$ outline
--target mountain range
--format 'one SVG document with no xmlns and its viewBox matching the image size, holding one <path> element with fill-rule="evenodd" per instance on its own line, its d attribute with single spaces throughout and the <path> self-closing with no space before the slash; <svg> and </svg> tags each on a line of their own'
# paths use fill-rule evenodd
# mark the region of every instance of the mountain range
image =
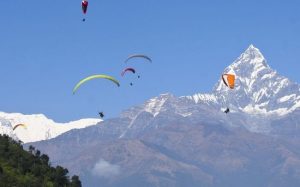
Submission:
<svg viewBox="0 0 300 187">
<path fill-rule="evenodd" d="M 169 93 L 160 95 L 147 101 L 143 104 L 128 109 L 122 112 L 118 118 L 106 120 L 100 124 L 80 129 L 74 129 L 49 140 L 34 142 L 33 145 L 50 156 L 54 164 L 59 164 L 70 169 L 72 174 L 79 174 L 84 186 L 116 186 L 190 186 L 218 186 L 227 187 L 242 186 L 273 187 L 300 186 L 300 149 L 298 124 L 300 120 L 300 86 L 281 75 L 271 68 L 262 54 L 256 47 L 250 45 L 238 58 L 221 73 L 234 73 L 236 77 L 235 89 L 228 89 L 223 83 L 221 77 L 214 87 L 211 93 L 199 93 L 189 96 L 175 96 Z M 223 113 L 226 108 L 231 109 L 228 114 Z"/>
<path fill-rule="evenodd" d="M 10 113 L 0 112 L 0 134 L 6 134 L 15 139 L 20 140 L 25 143 L 51 139 L 57 136 L 73 129 L 79 129 L 87 127 L 93 125 L 95 125 L 102 120 L 94 118 L 86 119 L 82 119 L 77 121 L 73 121 L 68 123 L 57 123 L 52 120 L 47 118 L 44 114 L 25 115 L 20 113 Z M 12 129 L 18 124 L 25 124 L 25 128 L 19 127 L 14 130 Z"/>
</svg>

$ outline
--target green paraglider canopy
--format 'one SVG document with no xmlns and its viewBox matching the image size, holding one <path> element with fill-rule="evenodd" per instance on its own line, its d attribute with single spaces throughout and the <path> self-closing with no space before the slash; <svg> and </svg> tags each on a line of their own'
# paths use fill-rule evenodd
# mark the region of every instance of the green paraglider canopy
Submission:
<svg viewBox="0 0 300 187">
<path fill-rule="evenodd" d="M 117 85 L 119 88 L 120 84 L 119 83 L 114 77 L 106 75 L 98 74 L 99 75 L 95 75 L 89 76 L 83 79 L 77 83 L 73 90 L 73 94 L 75 94 L 75 93 L 81 85 L 91 80 L 96 79 L 106 79 L 111 81 Z"/>
</svg>

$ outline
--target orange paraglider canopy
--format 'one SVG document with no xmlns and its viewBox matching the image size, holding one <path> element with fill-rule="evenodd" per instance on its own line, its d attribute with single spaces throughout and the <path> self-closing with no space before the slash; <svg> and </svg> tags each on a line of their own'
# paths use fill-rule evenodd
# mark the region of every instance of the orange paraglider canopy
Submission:
<svg viewBox="0 0 300 187">
<path fill-rule="evenodd" d="M 223 74 L 222 77 L 222 79 L 225 85 L 231 89 L 234 89 L 235 83 L 235 75 L 233 74 Z"/>
</svg>

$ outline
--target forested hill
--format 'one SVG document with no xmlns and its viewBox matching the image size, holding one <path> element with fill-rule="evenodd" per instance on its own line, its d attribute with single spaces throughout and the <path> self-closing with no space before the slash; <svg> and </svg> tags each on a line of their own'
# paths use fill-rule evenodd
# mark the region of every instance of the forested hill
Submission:
<svg viewBox="0 0 300 187">
<path fill-rule="evenodd" d="M 81 187 L 81 182 L 78 176 L 74 176 L 70 179 L 68 175 L 68 170 L 60 166 L 52 167 L 50 164 L 48 155 L 43 154 L 38 150 L 31 146 L 29 147 L 29 151 L 25 151 L 22 146 L 21 142 L 17 142 L 11 138 L 6 135 L 0 135 L 0 187 L 42 187 Z"/>
</svg>

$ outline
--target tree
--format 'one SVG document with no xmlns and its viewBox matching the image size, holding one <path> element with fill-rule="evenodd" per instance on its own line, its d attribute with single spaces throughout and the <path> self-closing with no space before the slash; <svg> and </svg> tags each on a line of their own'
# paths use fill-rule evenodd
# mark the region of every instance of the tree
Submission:
<svg viewBox="0 0 300 187">
<path fill-rule="evenodd" d="M 42 153 L 38 150 L 36 150 L 35 156 L 39 158 L 41 154 Z"/>
<path fill-rule="evenodd" d="M 29 151 L 32 155 L 34 153 L 35 149 L 31 144 L 29 147 Z"/>
<path fill-rule="evenodd" d="M 0 165 L 0 179 L 3 174 L 3 169 Z"/>
<path fill-rule="evenodd" d="M 49 165 L 49 159 L 48 155 L 42 154 L 40 158 L 43 164 L 48 165 Z"/>
<path fill-rule="evenodd" d="M 57 166 L 55 169 L 55 183 L 59 186 L 67 186 L 69 184 L 69 180 L 67 176 L 68 172 L 68 170 L 60 166 Z"/>
<path fill-rule="evenodd" d="M 80 181 L 78 176 L 74 175 L 74 177 L 73 175 L 71 179 L 72 179 L 70 186 L 71 187 L 81 187 L 82 185 L 81 186 L 81 181 Z"/>
<path fill-rule="evenodd" d="M 34 146 L 29 146 L 29 151 L 25 151 L 20 143 L 5 135 L 0 135 L 0 187 L 5 186 L 17 186 L 15 187 L 23 186 L 38 187 L 42 186 L 47 187 L 81 187 L 81 183 L 78 176 L 73 176 L 71 181 L 69 178 L 67 169 L 60 166 L 52 167 L 49 162 L 49 157 L 45 154 L 41 154 L 41 152 L 33 147 Z"/>
</svg>

